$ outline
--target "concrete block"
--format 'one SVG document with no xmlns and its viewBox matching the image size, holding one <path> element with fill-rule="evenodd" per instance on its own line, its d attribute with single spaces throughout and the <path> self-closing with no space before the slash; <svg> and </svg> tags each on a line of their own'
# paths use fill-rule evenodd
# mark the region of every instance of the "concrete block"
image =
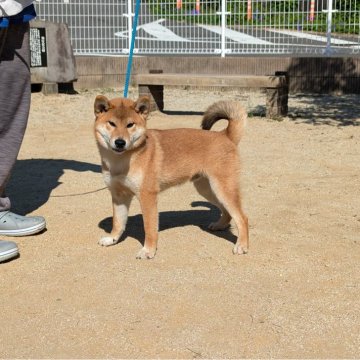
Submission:
<svg viewBox="0 0 360 360">
<path fill-rule="evenodd" d="M 139 88 L 139 96 L 143 96 L 145 95 L 149 97 L 150 99 L 150 111 L 157 111 L 155 110 L 163 111 L 164 107 L 164 86 L 162 85 L 139 85 L 138 90 Z"/>
<path fill-rule="evenodd" d="M 42 93 L 45 95 L 57 94 L 58 92 L 58 84 L 56 83 L 52 83 L 46 82 L 42 84 Z"/>
<path fill-rule="evenodd" d="M 30 46 L 32 59 L 31 60 L 31 80 L 32 84 L 54 83 L 67 83 L 75 81 L 77 77 L 76 72 L 76 66 L 67 25 L 62 23 L 57 23 L 46 21 L 37 21 L 30 21 Z"/>
</svg>

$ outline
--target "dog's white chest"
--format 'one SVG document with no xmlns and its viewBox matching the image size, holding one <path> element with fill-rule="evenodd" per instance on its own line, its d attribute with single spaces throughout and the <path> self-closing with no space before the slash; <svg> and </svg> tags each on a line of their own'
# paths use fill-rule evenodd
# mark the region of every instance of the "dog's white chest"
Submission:
<svg viewBox="0 0 360 360">
<path fill-rule="evenodd" d="M 105 183 L 108 187 L 115 187 L 118 185 L 120 185 L 129 189 L 135 194 L 139 192 L 141 185 L 143 177 L 141 172 L 139 172 L 128 174 L 124 174 L 112 175 L 108 172 L 107 172 L 103 174 Z"/>
</svg>

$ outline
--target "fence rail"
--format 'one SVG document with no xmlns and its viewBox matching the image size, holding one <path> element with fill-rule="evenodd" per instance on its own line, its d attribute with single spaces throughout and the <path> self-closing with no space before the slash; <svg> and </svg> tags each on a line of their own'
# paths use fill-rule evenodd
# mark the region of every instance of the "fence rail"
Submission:
<svg viewBox="0 0 360 360">
<path fill-rule="evenodd" d="M 360 53 L 360 1 L 353 0 L 164 0 L 142 0 L 136 32 L 135 54 L 200 55 L 250 55 L 347 56 Z M 38 19 L 66 23 L 69 28 L 73 48 L 76 55 L 123 55 L 129 52 L 133 20 L 134 0 L 52 0 L 37 0 L 35 3 L 38 15 Z"/>
</svg>

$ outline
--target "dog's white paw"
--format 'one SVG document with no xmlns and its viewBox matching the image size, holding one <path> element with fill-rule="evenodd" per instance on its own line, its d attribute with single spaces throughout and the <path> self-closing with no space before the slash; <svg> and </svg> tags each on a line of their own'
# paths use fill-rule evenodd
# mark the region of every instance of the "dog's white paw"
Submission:
<svg viewBox="0 0 360 360">
<path fill-rule="evenodd" d="M 144 247 L 138 252 L 138 253 L 136 257 L 138 259 L 150 259 L 154 258 L 156 252 L 156 248 L 155 250 L 150 250 Z"/>
<path fill-rule="evenodd" d="M 214 231 L 221 231 L 226 229 L 230 227 L 230 224 L 228 223 L 224 224 L 219 221 L 217 222 L 212 222 L 208 227 L 209 230 Z"/>
<path fill-rule="evenodd" d="M 104 246 L 109 246 L 113 245 L 117 243 L 116 239 L 113 238 L 109 236 L 104 236 L 106 237 L 102 237 L 98 242 L 99 245 Z"/>
<path fill-rule="evenodd" d="M 247 248 L 243 248 L 240 244 L 235 244 L 234 248 L 233 249 L 233 254 L 239 255 L 246 254 L 248 253 L 248 249 Z"/>
</svg>

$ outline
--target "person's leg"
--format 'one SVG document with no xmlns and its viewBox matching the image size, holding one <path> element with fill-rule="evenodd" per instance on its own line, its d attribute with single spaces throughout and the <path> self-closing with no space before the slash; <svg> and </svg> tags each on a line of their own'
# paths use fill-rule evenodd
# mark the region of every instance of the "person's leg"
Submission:
<svg viewBox="0 0 360 360">
<path fill-rule="evenodd" d="M 0 56 L 0 211 L 10 210 L 11 205 L 10 200 L 5 194 L 5 187 L 19 152 L 26 127 L 29 113 L 31 91 L 29 57 L 29 23 L 23 24 L 11 25 L 6 29 L 0 29 L 0 51 L 2 49 Z"/>
<path fill-rule="evenodd" d="M 0 144 L 0 235 L 17 236 L 31 235 L 44 229 L 46 225 L 43 217 L 25 217 L 10 212 L 11 203 L 9 198 L 5 195 L 5 188 L 18 155 L 25 131 L 29 115 L 31 91 L 29 37 L 29 23 L 10 25 L 8 29 L 0 29 Z"/>
</svg>

